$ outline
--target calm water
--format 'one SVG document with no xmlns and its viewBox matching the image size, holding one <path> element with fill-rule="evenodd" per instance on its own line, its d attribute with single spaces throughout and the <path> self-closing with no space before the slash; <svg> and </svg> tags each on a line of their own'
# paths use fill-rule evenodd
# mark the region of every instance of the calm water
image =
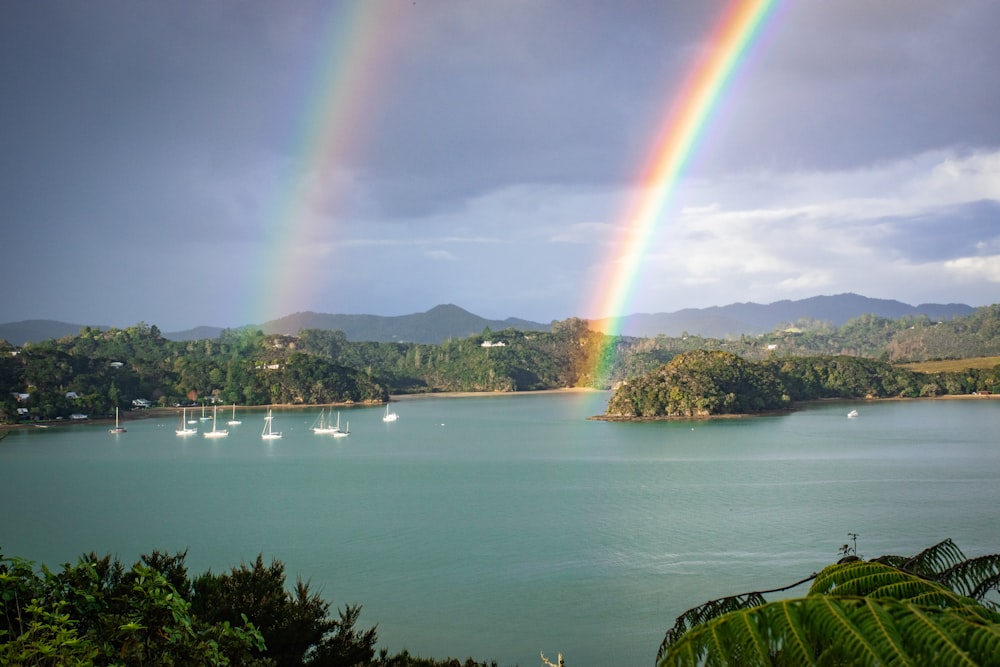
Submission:
<svg viewBox="0 0 1000 667">
<path fill-rule="evenodd" d="M 425 656 L 488 659 L 524 667 L 561 652 L 571 665 L 650 665 L 666 630 L 683 610 L 718 596 L 789 584 L 835 561 L 849 531 L 857 534 L 860 555 L 911 554 L 951 536 L 968 556 L 1000 552 L 1000 401 L 924 401 L 820 405 L 785 416 L 710 422 L 627 424 L 585 420 L 603 410 L 608 393 L 457 398 L 424 398 L 393 403 L 400 421 L 383 424 L 379 408 L 344 410 L 352 435 L 338 440 L 309 431 L 317 411 L 275 412 L 274 429 L 284 431 L 283 440 L 261 441 L 262 412 L 246 411 L 228 439 L 178 438 L 175 418 L 129 422 L 127 434 L 112 436 L 103 425 L 16 431 L 0 443 L 0 542 L 3 552 L 52 565 L 76 560 L 82 552 L 115 553 L 128 564 L 155 548 L 172 551 L 189 548 L 189 572 L 222 571 L 258 555 L 283 560 L 290 575 L 305 578 L 337 607 L 347 602 L 363 604 L 362 624 L 379 626 L 380 646 Z M 845 418 L 852 406 L 861 411 L 858 419 Z"/>
</svg>

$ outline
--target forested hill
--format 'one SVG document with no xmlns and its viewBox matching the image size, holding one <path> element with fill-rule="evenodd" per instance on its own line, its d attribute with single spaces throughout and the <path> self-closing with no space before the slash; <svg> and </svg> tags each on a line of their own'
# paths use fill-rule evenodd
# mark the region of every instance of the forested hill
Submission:
<svg viewBox="0 0 1000 667">
<path fill-rule="evenodd" d="M 796 401 L 837 398 L 931 397 L 945 395 L 993 394 L 1000 388 L 1000 365 L 987 369 L 974 369 L 945 373 L 920 373 L 877 360 L 842 356 L 797 357 L 752 362 L 727 352 L 697 350 L 683 353 L 658 369 L 622 383 L 609 401 L 605 416 L 614 419 L 695 418 L 721 415 L 746 415 L 789 408 Z"/>
<path fill-rule="evenodd" d="M 399 316 L 353 315 L 306 312 L 298 313 L 265 323 L 261 328 L 267 334 L 297 335 L 301 330 L 314 329 L 342 332 L 349 341 L 433 343 L 440 343 L 451 338 L 466 338 L 487 330 L 517 329 L 523 331 L 549 331 L 549 325 L 516 318 L 494 320 L 481 317 L 452 304 L 437 306 L 425 312 Z"/>
<path fill-rule="evenodd" d="M 211 402 L 246 405 L 381 402 L 391 394 L 443 392 L 508 392 L 573 387 L 611 388 L 627 381 L 634 385 L 684 352 L 720 351 L 742 359 L 721 375 L 745 368 L 741 363 L 792 363 L 793 359 L 833 356 L 880 363 L 893 370 L 902 362 L 1000 356 L 1000 305 L 980 308 L 968 316 L 938 323 L 924 316 L 889 319 L 866 314 L 839 327 L 808 320 L 764 335 L 722 339 L 693 336 L 642 338 L 609 336 L 590 330 L 586 321 L 572 319 L 552 323 L 550 331 L 527 331 L 511 328 L 481 333 L 436 344 L 407 342 L 353 342 L 343 332 L 318 329 L 300 330 L 296 336 L 265 333 L 258 329 L 224 330 L 217 338 L 192 341 L 170 341 L 154 326 L 141 324 L 121 330 L 84 327 L 78 334 L 16 347 L 0 340 L 0 421 L 65 418 L 74 413 L 113 415 L 115 407 L 130 409 L 134 400 L 145 399 L 159 406 Z M 983 370 L 958 378 L 900 381 L 896 395 L 931 395 L 977 391 L 1000 392 L 1000 381 Z M 739 409 L 727 395 L 740 392 L 720 386 L 715 390 L 726 409 Z M 783 393 L 798 401 L 803 395 L 788 378 L 781 378 Z M 775 407 L 769 397 L 759 409 Z"/>
</svg>

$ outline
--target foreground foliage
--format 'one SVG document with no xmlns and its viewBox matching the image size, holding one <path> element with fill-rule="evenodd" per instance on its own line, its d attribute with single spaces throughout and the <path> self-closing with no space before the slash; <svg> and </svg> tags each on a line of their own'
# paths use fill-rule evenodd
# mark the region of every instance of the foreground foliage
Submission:
<svg viewBox="0 0 1000 667">
<path fill-rule="evenodd" d="M 0 665 L 94 667 L 104 665 L 122 667 L 182 665 L 273 667 L 487 667 L 486 663 L 452 660 L 438 661 L 411 656 L 405 651 L 393 656 L 383 649 L 376 654 L 377 628 L 357 628 L 361 607 L 348 605 L 331 618 L 330 605 L 299 579 L 291 591 L 287 590 L 284 565 L 277 559 L 266 565 L 262 558 L 219 575 L 208 572 L 190 580 L 184 563 L 186 552 L 170 555 L 155 551 L 128 568 L 109 556 L 85 555 L 76 565 L 65 564 L 55 572 L 43 566 L 37 572 L 30 561 L 0 556 Z"/>
<path fill-rule="evenodd" d="M 867 562 L 852 556 L 822 570 L 815 578 L 806 597 L 767 602 L 761 593 L 749 593 L 713 601 L 683 613 L 664 639 L 657 656 L 657 665 L 874 665 L 1000 665 L 1000 611 L 988 595 L 996 593 L 1000 578 L 1000 554 L 968 559 L 949 539 L 913 557 L 884 556 Z"/>
</svg>

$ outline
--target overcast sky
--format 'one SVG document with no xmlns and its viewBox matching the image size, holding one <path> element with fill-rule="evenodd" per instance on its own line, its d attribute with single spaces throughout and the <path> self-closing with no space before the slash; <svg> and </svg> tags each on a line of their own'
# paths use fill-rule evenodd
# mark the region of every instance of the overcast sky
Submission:
<svg viewBox="0 0 1000 667">
<path fill-rule="evenodd" d="M 171 332 L 199 325 L 237 327 L 302 311 L 403 315 L 451 302 L 483 317 L 549 320 L 607 315 L 588 311 L 607 273 L 606 254 L 639 190 L 654 138 L 727 3 L 711 1 L 618 0 L 367 0 L 359 7 L 322 0 L 112 1 L 0 0 L 0 226 L 4 285 L 0 292 L 0 323 L 39 318 L 120 327 L 143 321 Z M 747 301 L 760 303 L 848 292 L 912 303 L 960 302 L 975 306 L 1000 302 L 1000 7 L 995 0 L 801 0 L 779 3 L 735 74 L 704 131 L 642 264 L 629 312 L 662 312 Z"/>
</svg>

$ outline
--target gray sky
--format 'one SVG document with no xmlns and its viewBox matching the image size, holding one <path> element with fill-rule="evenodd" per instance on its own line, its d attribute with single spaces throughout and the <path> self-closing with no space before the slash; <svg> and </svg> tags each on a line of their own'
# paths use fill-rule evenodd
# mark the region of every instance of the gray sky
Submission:
<svg viewBox="0 0 1000 667">
<path fill-rule="evenodd" d="M 540 321 L 607 314 L 588 311 L 608 274 L 607 254 L 636 196 L 659 129 L 726 5 L 721 2 L 562 0 L 365 0 L 363 5 L 309 1 L 0 0 L 0 227 L 5 285 L 0 292 L 0 323 L 39 318 L 122 327 L 144 321 L 171 332 L 199 325 L 240 326 L 303 311 L 402 315 L 450 302 L 488 318 L 518 317 Z M 784 1 L 763 27 L 709 121 L 641 265 L 628 312 L 653 312 L 851 292 L 915 304 L 929 302 L 996 303 L 1000 283 L 1000 8 L 994 0 Z"/>
</svg>

